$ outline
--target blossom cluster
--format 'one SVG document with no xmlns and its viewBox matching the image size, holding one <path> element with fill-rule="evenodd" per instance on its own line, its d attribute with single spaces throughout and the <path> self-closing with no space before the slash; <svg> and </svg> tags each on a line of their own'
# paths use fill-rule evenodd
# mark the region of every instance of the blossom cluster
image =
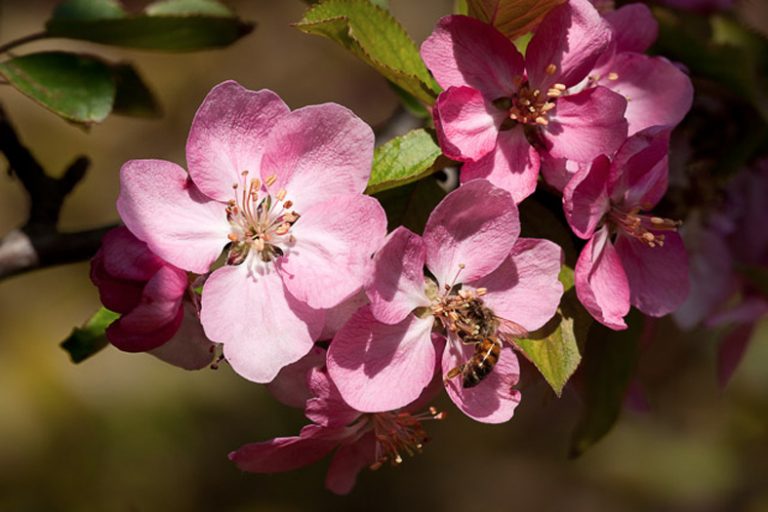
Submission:
<svg viewBox="0 0 768 512">
<path fill-rule="evenodd" d="M 650 214 L 667 189 L 669 133 L 690 108 L 693 87 L 685 73 L 666 59 L 643 54 L 655 38 L 656 24 L 647 8 L 636 3 L 602 14 L 588 0 L 571 0 L 552 10 L 535 30 L 524 54 L 493 26 L 460 14 L 443 18 L 421 48 L 423 60 L 443 90 L 433 108 L 435 130 L 443 154 L 461 164 L 461 185 L 443 198 L 419 235 L 400 225 L 387 235 L 387 217 L 380 203 L 364 193 L 371 171 L 374 140 L 372 129 L 345 107 L 330 103 L 292 110 L 271 90 L 249 91 L 231 80 L 213 88 L 194 117 L 186 147 L 187 169 L 164 160 L 133 160 L 123 165 L 117 208 L 125 225 L 107 236 L 91 270 L 105 306 L 123 315 L 106 332 L 112 344 L 125 351 L 147 351 L 185 368 L 202 368 L 218 357 L 244 378 L 267 385 L 278 400 L 303 410 L 311 422 L 298 435 L 244 446 L 229 456 L 241 469 L 256 472 L 288 471 L 334 453 L 326 483 L 335 493 L 350 492 L 358 472 L 420 451 L 427 438 L 423 421 L 445 417 L 430 405 L 441 391 L 467 416 L 485 423 L 508 422 L 521 400 L 517 342 L 554 318 L 562 297 L 563 249 L 549 240 L 522 237 L 518 204 L 542 185 L 562 195 L 564 214 L 574 234 L 586 241 L 574 269 L 577 298 L 596 320 L 614 329 L 623 329 L 631 304 L 652 317 L 668 314 L 682 303 L 688 292 L 687 257 L 675 221 Z"/>
</svg>

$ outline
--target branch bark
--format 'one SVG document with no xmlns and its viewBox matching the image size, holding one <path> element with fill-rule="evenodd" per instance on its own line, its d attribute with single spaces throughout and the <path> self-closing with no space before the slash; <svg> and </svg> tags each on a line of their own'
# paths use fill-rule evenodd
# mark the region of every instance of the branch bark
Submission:
<svg viewBox="0 0 768 512">
<path fill-rule="evenodd" d="M 87 157 L 81 155 L 71 163 L 60 178 L 50 177 L 28 149 L 21 142 L 5 112 L 0 105 L 0 151 L 5 155 L 9 165 L 9 174 L 15 175 L 28 194 L 30 202 L 28 219 L 23 226 L 13 230 L 0 239 L 0 280 L 8 277 L 39 268 L 85 260 L 93 256 L 98 249 L 102 235 L 114 226 L 107 226 L 78 232 L 60 233 L 57 227 L 62 207 L 67 197 L 84 176 L 90 163 Z"/>
</svg>

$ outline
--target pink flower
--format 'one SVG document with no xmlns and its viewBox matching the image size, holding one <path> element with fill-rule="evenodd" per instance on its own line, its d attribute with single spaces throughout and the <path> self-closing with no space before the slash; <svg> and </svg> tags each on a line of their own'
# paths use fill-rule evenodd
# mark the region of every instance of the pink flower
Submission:
<svg viewBox="0 0 768 512">
<path fill-rule="evenodd" d="M 313 368 L 308 373 L 308 387 L 312 397 L 306 401 L 305 415 L 313 422 L 303 428 L 298 436 L 277 438 L 264 442 L 248 444 L 231 453 L 228 457 L 242 470 L 257 473 L 271 473 L 289 471 L 315 462 L 334 451 L 325 482 L 327 488 L 337 494 L 348 494 L 354 487 L 358 473 L 366 467 L 376 469 L 388 462 L 394 465 L 401 463 L 404 456 L 419 453 L 429 438 L 421 422 L 444 417 L 433 408 L 422 414 L 412 412 L 419 404 L 404 410 L 365 414 L 350 407 L 345 403 L 324 368 Z M 426 392 L 420 403 L 431 398 Z"/>
<path fill-rule="evenodd" d="M 628 124 L 628 136 L 653 126 L 675 127 L 690 110 L 693 98 L 693 87 L 688 76 L 675 65 L 663 57 L 643 55 L 656 39 L 658 32 L 658 25 L 649 8 L 645 4 L 633 3 L 603 14 L 613 33 L 611 48 L 605 52 L 589 72 L 586 82 L 580 85 L 583 89 L 605 87 L 628 99 L 625 115 Z M 545 155 L 541 163 L 542 173 L 549 184 L 562 191 L 570 178 L 581 168 L 588 166 L 590 162 L 582 163 Z"/>
<path fill-rule="evenodd" d="M 150 251 L 146 244 L 137 239 L 125 227 L 118 227 L 107 233 L 102 240 L 102 246 L 91 262 L 91 279 L 98 289 L 102 303 L 109 309 L 123 315 L 107 328 L 106 335 L 109 341 L 120 350 L 131 352 L 148 352 L 172 364 L 188 369 L 197 369 L 207 366 L 211 361 L 214 347 L 204 336 L 193 304 L 188 298 L 190 292 L 186 273 L 162 260 Z"/>
<path fill-rule="evenodd" d="M 332 307 L 359 291 L 372 255 L 383 239 L 387 228 L 384 211 L 375 199 L 362 195 L 370 173 L 374 138 L 370 128 L 346 108 L 333 104 L 309 106 L 291 112 L 278 96 L 269 90 L 250 91 L 231 81 L 220 84 L 210 92 L 196 114 L 187 142 L 188 174 L 176 164 L 160 160 L 133 160 L 123 165 L 118 210 L 126 225 L 159 256 L 186 271 L 205 275 L 225 249 L 224 265 L 213 269 L 202 291 L 201 321 L 209 339 L 223 344 L 224 357 L 240 375 L 257 382 L 269 382 L 282 367 L 307 354 L 324 325 L 324 309 Z"/>
<path fill-rule="evenodd" d="M 600 154 L 614 152 L 627 136 L 627 123 L 624 118 L 625 98 L 603 87 L 595 87 L 572 93 L 609 47 L 612 31 L 588 0 L 573 0 L 551 11 L 540 24 L 528 46 L 524 59 L 515 46 L 492 26 L 465 16 L 450 16 L 442 19 L 433 33 L 422 45 L 421 54 L 426 64 L 445 91 L 440 95 L 434 108 L 435 122 L 441 147 L 447 156 L 464 163 L 461 173 L 462 182 L 482 177 L 509 191 L 518 203 L 535 190 L 541 156 L 534 146 L 544 148 L 544 155 L 588 163 Z"/>
<path fill-rule="evenodd" d="M 402 227 L 395 230 L 374 258 L 374 271 L 365 288 L 371 304 L 357 311 L 336 335 L 329 348 L 327 368 L 346 402 L 359 411 L 378 412 L 400 408 L 414 401 L 431 381 L 438 358 L 446 379 L 444 384 L 450 397 L 464 413 L 482 422 L 499 423 L 511 419 L 521 394 L 513 388 L 519 377 L 518 361 L 510 347 L 501 347 L 497 363 L 488 376 L 467 386 L 462 384 L 463 376 L 452 378 L 451 371 L 460 367 L 472 357 L 476 343 L 465 340 L 492 339 L 521 335 L 542 326 L 554 315 L 562 293 L 562 286 L 558 280 L 562 255 L 560 248 L 547 240 L 519 239 L 519 224 L 517 208 L 510 194 L 484 180 L 474 180 L 451 192 L 433 211 L 421 237 Z M 430 274 L 425 276 L 425 265 Z"/>
<path fill-rule="evenodd" d="M 667 188 L 668 170 L 668 131 L 654 128 L 643 131 L 629 138 L 610 161 L 606 156 L 597 157 L 591 166 L 576 173 L 565 188 L 563 201 L 567 219 L 576 235 L 588 240 L 579 257 L 575 270 L 575 280 L 577 296 L 594 318 L 614 330 L 627 328 L 623 318 L 628 312 L 631 304 L 650 316 L 662 316 L 673 311 L 685 300 L 689 290 L 687 254 L 677 230 L 677 222 L 642 213 L 651 209 L 659 202 Z"/>
</svg>

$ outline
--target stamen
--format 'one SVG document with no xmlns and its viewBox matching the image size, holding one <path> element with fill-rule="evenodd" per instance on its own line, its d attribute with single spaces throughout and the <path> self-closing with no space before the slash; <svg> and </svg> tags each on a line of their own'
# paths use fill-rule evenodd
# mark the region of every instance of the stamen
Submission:
<svg viewBox="0 0 768 512">
<path fill-rule="evenodd" d="M 545 70 L 546 74 L 550 75 L 554 75 L 557 71 L 557 66 L 553 63 L 552 63 L 548 65 Z"/>
<path fill-rule="evenodd" d="M 273 174 L 271 175 L 265 179 L 265 184 L 267 187 L 271 187 L 277 180 L 277 178 L 276 174 Z"/>
<path fill-rule="evenodd" d="M 614 81 L 618 79 L 619 77 L 619 75 L 615 72 L 609 72 L 607 76 L 608 80 Z"/>
<path fill-rule="evenodd" d="M 287 193 L 285 189 L 280 189 L 276 195 L 276 199 L 281 202 L 284 200 Z"/>
</svg>

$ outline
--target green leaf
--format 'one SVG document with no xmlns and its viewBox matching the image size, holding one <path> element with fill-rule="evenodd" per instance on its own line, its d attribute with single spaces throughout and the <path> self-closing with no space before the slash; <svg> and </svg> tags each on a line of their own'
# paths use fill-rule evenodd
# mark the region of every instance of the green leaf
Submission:
<svg viewBox="0 0 768 512">
<path fill-rule="evenodd" d="M 82 327 L 74 328 L 69 337 L 61 343 L 61 347 L 67 351 L 73 363 L 79 363 L 90 357 L 101 350 L 108 345 L 108 341 L 105 335 L 105 332 L 108 326 L 117 319 L 120 315 L 105 308 L 101 308 L 98 312 L 93 315 Z"/>
<path fill-rule="evenodd" d="M 581 417 L 571 438 L 570 457 L 578 457 L 609 432 L 619 417 L 631 379 L 637 364 L 643 321 L 641 314 L 634 309 L 626 319 L 629 329 L 622 331 L 615 331 L 595 322 L 590 330 L 585 354 L 583 402 L 584 406 Z"/>
<path fill-rule="evenodd" d="M 113 108 L 115 114 L 137 117 L 159 117 L 162 113 L 160 106 L 152 92 L 132 65 L 126 64 L 117 64 L 112 68 L 116 89 L 116 95 Z"/>
<path fill-rule="evenodd" d="M 112 109 L 115 98 L 116 90 L 110 66 L 96 57 L 63 52 L 41 52 L 14 58 L 0 63 L 0 74 L 15 88 L 38 103 L 67 120 L 87 124 L 103 121 Z"/>
<path fill-rule="evenodd" d="M 546 14 L 555 7 L 565 2 L 565 0 L 467 0 L 469 15 L 479 19 L 494 26 L 502 33 L 510 39 L 514 40 L 532 30 L 538 25 Z"/>
<path fill-rule="evenodd" d="M 416 45 L 403 28 L 392 16 L 389 12 L 373 4 L 368 0 L 326 0 L 308 9 L 302 20 L 295 24 L 298 29 L 306 33 L 324 36 L 338 43 L 375 69 L 386 78 L 426 104 L 432 104 L 439 88 L 430 75 L 421 59 Z"/>
<path fill-rule="evenodd" d="M 429 215 L 446 194 L 432 175 L 422 180 L 399 187 L 382 191 L 374 195 L 380 202 L 387 213 L 388 225 L 388 232 L 401 225 L 416 233 L 422 233 Z"/>
<path fill-rule="evenodd" d="M 559 398 L 562 390 L 581 362 L 581 355 L 579 350 L 580 340 L 584 340 L 592 322 L 591 318 L 578 301 L 575 292 L 573 270 L 563 265 L 559 278 L 565 291 L 556 315 L 542 328 L 531 334 L 529 338 L 516 341 L 516 345 L 537 368 Z"/>
<path fill-rule="evenodd" d="M 252 31 L 253 25 L 240 20 L 234 13 L 221 3 L 211 0 L 166 0 L 149 5 L 142 14 L 129 14 L 117 3 L 111 0 L 68 0 L 59 5 L 46 25 L 47 36 L 76 39 L 117 46 L 168 51 L 190 51 L 227 46 Z"/>
<path fill-rule="evenodd" d="M 371 176 L 365 193 L 371 194 L 417 181 L 422 178 L 431 174 L 435 171 L 435 164 L 441 152 L 432 135 L 423 129 L 416 129 L 393 139 L 375 149 Z"/>
</svg>

